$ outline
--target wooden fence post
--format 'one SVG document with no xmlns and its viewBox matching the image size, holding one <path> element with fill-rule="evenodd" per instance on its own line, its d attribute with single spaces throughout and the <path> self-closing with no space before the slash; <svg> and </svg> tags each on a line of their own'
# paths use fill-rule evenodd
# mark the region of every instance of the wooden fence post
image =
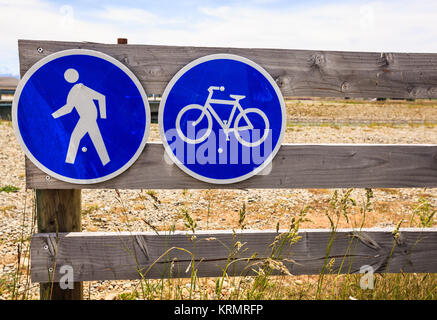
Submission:
<svg viewBox="0 0 437 320">
<path fill-rule="evenodd" d="M 56 189 L 50 190 L 36 189 L 36 209 L 38 229 L 38 233 L 76 232 L 80 232 L 82 228 L 81 221 L 81 189 Z M 58 283 L 40 283 L 40 300 L 81 300 L 83 297 L 83 289 L 82 282 L 74 282 L 74 289 L 62 289 Z"/>
<path fill-rule="evenodd" d="M 81 216 L 81 189 L 55 189 L 51 190 L 43 189 L 36 189 L 36 204 L 38 229 L 38 233 L 78 232 L 82 231 Z M 74 289 L 61 289 L 59 282 L 55 283 L 40 283 L 40 300 L 79 300 L 83 299 L 83 286 L 82 282 L 74 282 Z M 120 38 L 116 40 L 118 44 L 127 44 L 127 39 Z"/>
</svg>

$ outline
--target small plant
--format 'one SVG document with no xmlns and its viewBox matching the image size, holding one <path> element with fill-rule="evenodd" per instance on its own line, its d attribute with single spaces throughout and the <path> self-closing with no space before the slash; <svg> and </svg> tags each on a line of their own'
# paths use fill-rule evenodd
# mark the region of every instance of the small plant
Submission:
<svg viewBox="0 0 437 320">
<path fill-rule="evenodd" d="M 96 204 L 90 204 L 85 206 L 87 207 L 81 211 L 82 215 L 89 215 L 95 212 L 99 209 L 100 209 L 100 206 Z"/>
<path fill-rule="evenodd" d="M 432 227 L 433 223 L 433 219 L 437 210 L 434 210 L 427 199 L 423 197 L 419 197 L 419 204 L 414 210 L 410 223 L 412 223 L 415 216 L 419 216 L 419 221 L 418 226 L 421 227 Z"/>
<path fill-rule="evenodd" d="M 183 209 L 182 212 L 184 214 L 184 218 L 185 222 L 184 224 L 186 228 L 190 230 L 193 234 L 190 238 L 193 244 L 193 251 L 191 252 L 186 252 L 190 254 L 192 258 L 190 263 L 184 273 L 189 273 L 187 272 L 191 271 L 190 281 L 189 294 L 189 299 L 191 299 L 193 293 L 196 289 L 196 285 L 199 280 L 198 276 L 197 275 L 197 268 L 195 262 L 196 262 L 195 258 L 196 250 L 196 242 L 197 238 L 194 234 L 197 227 L 197 223 L 194 220 L 190 215 L 186 209 Z"/>
<path fill-rule="evenodd" d="M 325 209 L 325 213 L 330 223 L 331 231 L 334 233 L 337 229 L 339 221 L 342 216 L 344 217 L 347 223 L 349 223 L 349 217 L 348 213 L 350 206 L 354 207 L 356 206 L 356 202 L 351 196 L 353 189 L 348 189 L 344 194 L 339 197 L 338 191 L 335 190 L 329 202 L 329 208 Z M 368 203 L 370 203 L 369 200 L 371 198 L 368 198 Z M 368 192 L 368 196 L 372 194 Z"/>
<path fill-rule="evenodd" d="M 246 206 L 244 202 L 242 206 L 239 210 L 239 219 L 238 224 L 242 231 L 245 227 L 245 223 L 244 223 L 246 215 Z"/>
<path fill-rule="evenodd" d="M 138 292 L 132 292 L 128 293 L 123 293 L 119 294 L 116 298 L 116 300 L 136 300 L 139 296 Z"/>
<path fill-rule="evenodd" d="M 191 230 L 194 235 L 195 232 L 196 227 L 197 229 L 197 224 L 189 214 L 187 210 L 186 209 L 182 209 L 182 211 L 185 222 L 184 224 L 187 229 Z"/>
<path fill-rule="evenodd" d="M 209 229 L 209 225 L 211 210 L 211 197 L 209 194 L 208 198 L 207 211 L 207 216 L 206 229 Z"/>
<path fill-rule="evenodd" d="M 159 204 L 162 202 L 158 199 L 156 191 L 152 190 L 147 190 L 146 193 L 148 195 L 157 203 Z"/>
<path fill-rule="evenodd" d="M 351 196 L 353 189 L 348 189 L 341 195 L 339 195 L 337 190 L 335 190 L 329 202 L 329 207 L 325 209 L 325 214 L 330 223 L 331 235 L 326 249 L 326 253 L 323 266 L 320 274 L 319 275 L 316 298 L 320 299 L 323 289 L 326 285 L 324 282 L 327 273 L 332 273 L 335 260 L 329 258 L 334 241 L 337 233 L 339 222 L 341 217 L 344 217 L 347 223 L 350 224 L 349 215 L 349 211 L 351 207 L 355 207 L 357 205 L 355 200 Z M 371 205 L 370 200 L 373 196 L 373 193 L 371 189 L 366 189 L 366 201 L 361 212 L 365 214 L 365 213 Z M 345 256 L 340 265 L 343 266 Z"/>
<path fill-rule="evenodd" d="M 4 192 L 9 193 L 13 192 L 14 193 L 19 191 L 21 189 L 18 187 L 10 185 L 5 185 L 7 186 L 0 187 L 0 192 Z"/>
<path fill-rule="evenodd" d="M 252 299 L 262 299 L 267 289 L 273 285 L 270 283 L 269 278 L 275 273 L 291 276 L 290 272 L 284 263 L 289 262 L 295 262 L 287 256 L 291 253 L 288 249 L 294 244 L 298 242 L 301 238 L 299 231 L 300 224 L 308 220 L 305 217 L 310 207 L 306 206 L 300 212 L 297 218 L 293 217 L 290 224 L 289 230 L 276 236 L 272 244 L 269 246 L 271 251 L 269 256 L 263 261 L 260 269 L 255 273 L 257 274 L 253 282 L 253 285 L 249 293 L 249 297 Z M 280 228 L 277 225 L 277 230 Z"/>
<path fill-rule="evenodd" d="M 159 231 L 158 231 L 157 227 L 155 227 L 152 223 L 147 220 L 147 219 L 144 218 L 142 219 L 145 224 L 152 229 L 155 233 L 159 235 Z"/>
<path fill-rule="evenodd" d="M 158 210 L 161 203 L 161 202 L 158 197 L 156 191 L 152 190 L 147 190 L 146 193 L 153 201 L 153 205 L 156 210 Z"/>
<path fill-rule="evenodd" d="M 8 280 L 7 274 L 6 276 L 2 276 L 0 279 L 0 295 L 1 297 L 4 293 L 5 292 L 9 292 L 12 288 L 12 283 L 9 278 Z"/>
</svg>

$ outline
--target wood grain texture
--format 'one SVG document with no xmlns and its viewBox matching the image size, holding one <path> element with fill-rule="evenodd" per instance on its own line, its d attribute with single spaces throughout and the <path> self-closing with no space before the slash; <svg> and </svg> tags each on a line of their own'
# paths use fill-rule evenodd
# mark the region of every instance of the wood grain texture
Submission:
<svg viewBox="0 0 437 320">
<path fill-rule="evenodd" d="M 154 234 L 149 232 L 119 233 L 60 233 L 57 239 L 56 234 L 36 234 L 31 239 L 31 276 L 33 282 L 48 282 L 49 268 L 55 265 L 53 277 L 54 281 L 60 281 L 59 267 L 66 264 L 73 267 L 75 281 L 136 279 L 140 277 L 139 271 L 146 278 L 190 277 L 190 273 L 187 269 L 193 258 L 200 277 L 221 276 L 231 253 L 235 253 L 227 272 L 229 276 L 251 275 L 261 266 L 267 257 L 271 257 L 272 244 L 277 236 L 286 231 L 259 231 L 253 230 L 233 232 L 229 231 L 198 231 L 194 240 L 191 233 L 182 232 Z M 332 269 L 324 270 L 328 273 L 357 273 L 363 265 L 371 265 L 377 273 L 415 272 L 420 273 L 428 272 L 433 273 L 437 272 L 437 227 L 426 229 L 401 229 L 396 239 L 390 229 L 364 229 L 360 231 L 348 229 L 338 230 L 334 235 L 334 241 L 327 255 L 327 248 L 333 234 L 328 230 L 301 230 L 298 235 L 302 238 L 291 246 L 287 241 L 277 242 L 276 248 L 283 247 L 275 257 L 285 265 L 291 274 L 319 274 L 323 268 L 327 256 L 335 259 Z M 243 244 L 239 251 L 235 251 L 237 241 Z M 194 255 L 180 249 L 186 249 Z"/>
<path fill-rule="evenodd" d="M 236 48 L 190 47 L 139 45 L 122 45 L 79 42 L 39 41 L 33 40 L 18 40 L 21 76 L 35 63 L 42 58 L 52 53 L 63 50 L 77 48 L 96 50 L 108 54 L 125 64 L 138 78 L 148 94 L 162 94 L 170 79 L 186 64 L 202 56 L 219 53 L 227 53 L 239 55 L 250 59 L 264 68 L 272 76 L 279 86 L 284 96 L 345 97 L 373 98 L 377 97 L 400 98 L 437 98 L 437 54 L 431 53 L 350 52 L 271 49 Z"/>
<path fill-rule="evenodd" d="M 158 189 L 199 189 L 218 188 L 222 189 L 237 188 L 343 188 L 354 187 L 358 188 L 421 187 L 437 187 L 437 146 L 429 145 L 282 145 L 272 164 L 272 171 L 266 175 L 257 175 L 239 183 L 225 185 L 209 184 L 195 179 L 185 173 L 174 164 L 167 164 L 164 158 L 164 148 L 161 143 L 149 143 L 137 161 L 126 171 L 121 175 L 110 180 L 96 184 L 84 185 L 72 184 L 60 181 L 48 176 L 26 159 L 26 182 L 28 188 L 45 189 L 81 188 Z"/>
<path fill-rule="evenodd" d="M 278 83 L 284 95 L 317 96 L 382 97 L 437 97 L 437 54 L 372 53 L 295 50 L 265 49 L 174 47 L 167 46 L 123 45 L 70 42 L 19 40 L 20 70 L 22 76 L 35 62 L 50 54 L 64 49 L 81 48 L 101 51 L 114 57 L 129 67 L 136 74 L 148 94 L 161 94 L 169 81 L 178 70 L 194 59 L 213 53 L 233 53 L 249 58 L 266 69 Z M 212 185 L 200 182 L 185 174 L 174 165 L 168 165 L 163 160 L 164 151 L 161 145 L 148 144 L 144 152 L 132 167 L 120 176 L 103 183 L 83 186 L 61 182 L 47 176 L 26 159 L 27 187 L 48 189 L 65 188 L 260 188 L 316 188 L 359 187 L 437 187 L 436 148 L 432 146 L 339 146 L 283 145 L 274 161 L 272 172 L 268 175 L 260 175 L 240 183 L 229 185 Z"/>
<path fill-rule="evenodd" d="M 71 232 L 79 232 L 82 230 L 81 219 L 81 190 L 57 190 L 36 190 L 36 211 L 38 230 L 41 234 L 48 233 Z M 40 296 L 41 300 L 81 300 L 83 297 L 83 286 L 81 282 L 74 282 L 74 289 L 64 289 L 60 288 L 59 284 L 42 283 L 40 286 Z"/>
<path fill-rule="evenodd" d="M 81 191 L 72 189 L 68 190 L 55 190 L 36 190 L 36 206 L 37 212 L 38 232 L 42 233 L 65 232 L 72 232 L 81 231 Z"/>
</svg>

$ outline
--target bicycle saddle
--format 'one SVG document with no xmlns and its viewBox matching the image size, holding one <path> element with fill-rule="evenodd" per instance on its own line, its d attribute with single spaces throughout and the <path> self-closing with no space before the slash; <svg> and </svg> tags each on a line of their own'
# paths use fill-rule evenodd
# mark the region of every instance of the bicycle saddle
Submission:
<svg viewBox="0 0 437 320">
<path fill-rule="evenodd" d="M 246 97 L 247 96 L 241 95 L 235 95 L 231 94 L 230 97 L 235 99 L 236 100 L 240 100 Z"/>
</svg>

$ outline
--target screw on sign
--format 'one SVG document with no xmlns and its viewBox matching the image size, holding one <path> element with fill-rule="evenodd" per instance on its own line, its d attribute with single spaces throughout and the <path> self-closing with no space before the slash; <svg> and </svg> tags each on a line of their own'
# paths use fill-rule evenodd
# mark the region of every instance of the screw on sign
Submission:
<svg viewBox="0 0 437 320">
<path fill-rule="evenodd" d="M 26 155 L 36 166 L 49 175 L 66 182 L 85 184 L 105 181 L 120 174 L 132 165 L 141 153 L 146 143 L 150 127 L 150 110 L 146 93 L 135 75 L 125 66 L 117 60 L 105 54 L 93 50 L 74 49 L 57 52 L 42 59 L 29 69 L 18 85 L 14 100 L 12 112 L 13 124 L 16 135 Z"/>
<path fill-rule="evenodd" d="M 216 54 L 203 57 L 192 62 L 180 70 L 172 79 L 165 90 L 160 105 L 158 121 L 162 140 L 169 157 L 186 173 L 202 181 L 221 184 L 239 182 L 259 173 L 270 164 L 281 145 L 286 125 L 286 115 L 284 99 L 275 81 L 265 70 L 251 60 L 231 54 Z"/>
</svg>

